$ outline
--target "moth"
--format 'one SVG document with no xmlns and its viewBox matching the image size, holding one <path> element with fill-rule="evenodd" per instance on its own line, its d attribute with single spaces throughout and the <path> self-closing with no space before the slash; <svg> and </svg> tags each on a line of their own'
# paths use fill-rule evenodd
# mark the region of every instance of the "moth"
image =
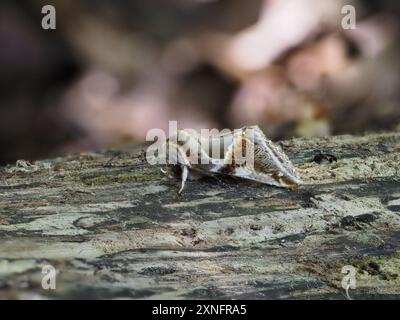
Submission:
<svg viewBox="0 0 400 320">
<path fill-rule="evenodd" d="M 251 180 L 270 185 L 294 189 L 303 184 L 295 168 L 283 150 L 266 137 L 258 126 L 246 126 L 236 130 L 217 134 L 202 134 L 190 129 L 180 129 L 163 144 L 163 151 L 166 155 L 165 159 L 167 165 L 174 165 L 181 168 L 181 186 L 178 192 L 179 194 L 183 191 L 188 178 L 198 178 L 205 175 L 228 175 L 234 177 Z"/>
</svg>

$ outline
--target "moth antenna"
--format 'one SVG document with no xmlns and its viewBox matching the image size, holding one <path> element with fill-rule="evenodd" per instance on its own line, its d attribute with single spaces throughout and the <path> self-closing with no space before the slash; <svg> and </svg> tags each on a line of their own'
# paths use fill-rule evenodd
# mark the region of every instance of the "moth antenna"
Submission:
<svg viewBox="0 0 400 320">
<path fill-rule="evenodd" d="M 181 187 L 179 191 L 178 190 L 178 194 L 181 194 L 184 188 L 186 180 L 187 180 L 188 175 L 188 171 L 189 171 L 187 166 L 182 166 L 182 176 Z"/>
</svg>

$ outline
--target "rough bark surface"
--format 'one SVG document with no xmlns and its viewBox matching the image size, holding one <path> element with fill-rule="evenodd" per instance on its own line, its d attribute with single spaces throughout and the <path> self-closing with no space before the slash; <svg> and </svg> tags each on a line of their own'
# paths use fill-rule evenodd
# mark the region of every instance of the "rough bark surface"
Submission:
<svg viewBox="0 0 400 320">
<path fill-rule="evenodd" d="M 368 134 L 364 137 L 344 136 L 316 139 L 296 139 L 282 142 L 282 147 L 298 168 L 305 183 L 300 189 L 292 191 L 246 181 L 220 177 L 189 181 L 182 196 L 177 195 L 179 181 L 162 173 L 158 167 L 148 165 L 140 155 L 140 148 L 134 147 L 80 154 L 29 163 L 20 160 L 16 166 L 0 167 L 0 298 L 100 298 L 183 299 L 187 298 L 262 299 L 318 299 L 323 298 L 348 299 L 341 283 L 343 266 L 350 265 L 356 269 L 356 289 L 349 289 L 350 298 L 400 298 L 400 133 Z M 42 290 L 42 267 L 49 264 L 57 269 L 56 290 Z M 317 163 L 312 160 L 319 150 L 335 156 L 337 161 Z"/>
</svg>

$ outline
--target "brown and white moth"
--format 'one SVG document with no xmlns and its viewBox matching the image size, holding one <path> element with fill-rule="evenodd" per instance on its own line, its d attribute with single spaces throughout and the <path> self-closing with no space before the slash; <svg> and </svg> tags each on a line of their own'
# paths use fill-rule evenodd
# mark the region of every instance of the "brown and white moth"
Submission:
<svg viewBox="0 0 400 320">
<path fill-rule="evenodd" d="M 181 169 L 181 187 L 178 193 L 182 192 L 188 177 L 219 174 L 248 179 L 275 186 L 296 189 L 302 182 L 293 165 L 282 149 L 267 138 L 258 126 L 249 126 L 215 135 L 209 134 L 205 135 L 189 129 L 178 129 L 176 134 L 168 139 L 163 145 L 162 152 L 166 155 L 164 159 L 167 165 L 178 165 Z"/>
</svg>

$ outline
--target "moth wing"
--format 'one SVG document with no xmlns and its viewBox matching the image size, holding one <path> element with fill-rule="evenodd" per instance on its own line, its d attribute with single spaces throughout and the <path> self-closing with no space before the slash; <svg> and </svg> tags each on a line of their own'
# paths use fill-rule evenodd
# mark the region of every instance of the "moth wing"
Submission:
<svg viewBox="0 0 400 320">
<path fill-rule="evenodd" d="M 265 137 L 264 133 L 257 127 L 254 130 L 254 161 L 255 175 L 262 179 L 270 180 L 270 178 L 266 178 L 265 175 L 272 177 L 275 181 L 274 185 L 278 185 L 288 187 L 294 187 L 303 183 L 302 182 L 294 166 L 288 157 L 281 148 Z"/>
<path fill-rule="evenodd" d="M 293 165 L 283 151 L 271 141 L 266 138 L 264 134 L 258 126 L 252 126 L 250 127 L 244 127 L 235 133 L 232 144 L 228 147 L 223 164 L 217 169 L 221 173 L 257 181 L 267 184 L 283 187 L 294 188 L 302 183 Z M 243 151 L 245 151 L 245 161 L 238 163 L 237 159 L 243 155 Z"/>
</svg>

